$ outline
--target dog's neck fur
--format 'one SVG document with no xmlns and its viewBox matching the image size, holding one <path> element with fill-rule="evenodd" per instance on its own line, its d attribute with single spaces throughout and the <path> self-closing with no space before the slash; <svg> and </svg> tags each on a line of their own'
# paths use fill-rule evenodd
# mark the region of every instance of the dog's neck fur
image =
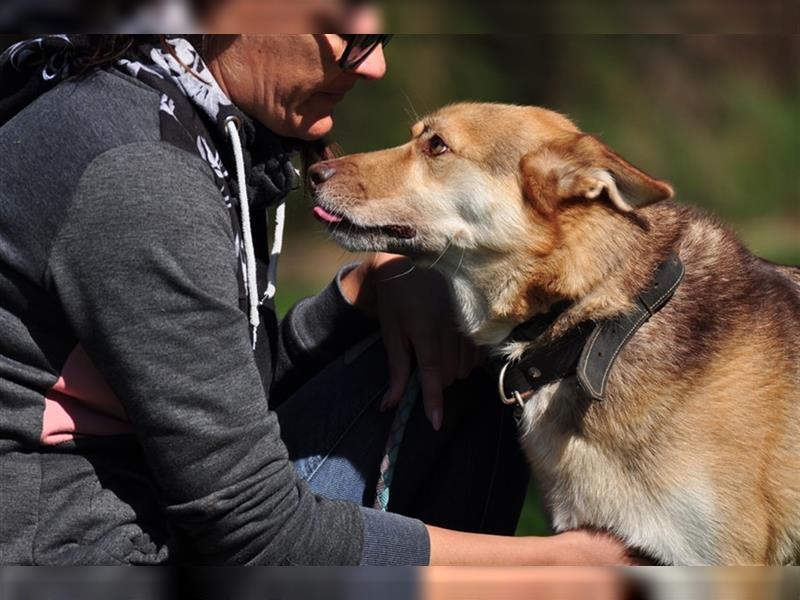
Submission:
<svg viewBox="0 0 800 600">
<path fill-rule="evenodd" d="M 498 258 L 487 259 L 485 253 L 471 253 L 468 249 L 460 259 L 456 251 L 453 259 L 440 261 L 436 266 L 450 281 L 462 330 L 478 344 L 493 346 L 500 354 L 518 354 L 528 344 L 503 344 L 513 329 L 538 314 L 547 313 L 556 301 L 569 300 L 572 304 L 534 344 L 546 343 L 557 338 L 579 322 L 589 319 L 602 320 L 629 309 L 633 298 L 646 283 L 655 265 L 641 259 L 645 256 L 654 256 L 652 245 L 665 247 L 657 256 L 668 253 L 670 227 L 659 226 L 657 234 L 650 230 L 645 217 L 636 217 L 641 223 L 602 207 L 587 207 L 593 218 L 576 220 L 578 225 L 569 228 L 570 236 L 558 232 L 553 241 L 553 251 L 544 256 L 527 251 L 528 245 L 524 241 Z M 617 233 L 613 236 L 607 234 L 612 226 Z M 651 246 L 648 252 L 643 251 L 646 246 Z"/>
</svg>

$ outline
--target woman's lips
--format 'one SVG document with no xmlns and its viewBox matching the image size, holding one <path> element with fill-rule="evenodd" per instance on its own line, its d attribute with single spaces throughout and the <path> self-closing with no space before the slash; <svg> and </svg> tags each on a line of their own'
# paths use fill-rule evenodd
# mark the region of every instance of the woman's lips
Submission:
<svg viewBox="0 0 800 600">
<path fill-rule="evenodd" d="M 317 95 L 320 98 L 328 102 L 331 102 L 335 104 L 341 101 L 344 97 L 346 93 L 330 92 L 318 92 Z"/>
<path fill-rule="evenodd" d="M 345 95 L 354 88 L 355 82 L 341 86 L 332 86 L 328 88 L 320 89 L 319 93 L 336 96 L 340 97 Z"/>
<path fill-rule="evenodd" d="M 341 216 L 335 215 L 327 211 L 319 205 L 313 206 L 313 214 L 319 219 L 324 222 L 333 224 L 340 223 L 343 219 Z"/>
</svg>

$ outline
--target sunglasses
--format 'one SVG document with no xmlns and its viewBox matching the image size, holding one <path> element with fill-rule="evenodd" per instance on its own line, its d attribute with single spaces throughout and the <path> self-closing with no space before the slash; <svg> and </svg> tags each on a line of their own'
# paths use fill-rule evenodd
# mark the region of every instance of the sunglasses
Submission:
<svg viewBox="0 0 800 600">
<path fill-rule="evenodd" d="M 359 67 L 380 44 L 384 48 L 392 38 L 391 34 L 345 34 L 340 36 L 347 42 L 344 52 L 338 62 L 339 67 L 345 71 L 352 71 Z"/>
</svg>

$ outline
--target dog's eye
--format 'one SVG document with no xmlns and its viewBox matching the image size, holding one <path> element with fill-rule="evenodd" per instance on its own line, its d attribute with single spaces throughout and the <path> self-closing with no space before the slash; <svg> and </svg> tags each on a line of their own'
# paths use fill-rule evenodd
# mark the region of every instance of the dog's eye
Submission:
<svg viewBox="0 0 800 600">
<path fill-rule="evenodd" d="M 449 148 L 439 135 L 433 135 L 427 142 L 426 147 L 426 151 L 429 155 L 433 156 L 440 155 L 448 151 Z"/>
</svg>

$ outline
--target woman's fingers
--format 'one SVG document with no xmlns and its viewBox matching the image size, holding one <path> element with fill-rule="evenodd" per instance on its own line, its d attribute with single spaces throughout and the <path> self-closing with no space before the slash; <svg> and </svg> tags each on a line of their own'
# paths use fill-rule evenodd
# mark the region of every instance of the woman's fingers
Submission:
<svg viewBox="0 0 800 600">
<path fill-rule="evenodd" d="M 443 390 L 442 367 L 442 351 L 438 336 L 429 329 L 417 329 L 411 340 L 417 360 L 417 367 L 426 415 L 436 431 L 440 429 L 443 417 Z"/>
<path fill-rule="evenodd" d="M 382 325 L 382 337 L 387 353 L 389 368 L 389 387 L 383 398 L 381 405 L 381 411 L 398 405 L 404 394 L 410 374 L 410 350 L 408 341 L 402 331 L 394 322 L 383 320 Z"/>
<path fill-rule="evenodd" d="M 622 540 L 608 532 L 584 529 L 566 531 L 555 537 L 565 544 L 565 550 L 562 559 L 568 561 L 561 564 L 586 565 L 625 565 L 629 566 L 647 564 L 645 559 L 626 546 Z"/>
<path fill-rule="evenodd" d="M 407 259 L 383 254 L 371 263 L 376 273 L 375 285 L 377 308 L 389 361 L 390 383 L 381 405 L 382 409 L 397 406 L 401 401 L 409 380 L 411 365 L 411 351 L 415 355 L 426 415 L 435 429 L 439 431 L 443 418 L 443 389 L 457 379 L 468 376 L 476 362 L 475 347 L 459 333 L 454 321 L 446 283 L 437 272 L 415 269 Z"/>
<path fill-rule="evenodd" d="M 412 326 L 401 326 L 391 319 L 383 319 L 383 338 L 388 357 L 390 378 L 389 387 L 382 401 L 381 411 L 397 406 L 401 401 L 409 380 L 411 365 L 411 351 L 416 357 L 418 374 L 426 414 L 434 429 L 439 430 L 443 420 L 443 389 L 458 379 L 467 378 L 479 361 L 477 349 L 453 327 L 438 321 L 432 322 L 418 322 Z"/>
<path fill-rule="evenodd" d="M 454 382 L 457 376 L 461 359 L 461 341 L 460 336 L 454 326 L 449 325 L 445 323 L 441 327 L 440 339 L 441 357 L 441 380 L 444 387 L 448 386 Z"/>
<path fill-rule="evenodd" d="M 459 345 L 459 359 L 456 374 L 456 379 L 464 379 L 468 377 L 478 363 L 477 351 L 473 343 L 465 337 L 461 337 Z"/>
</svg>

